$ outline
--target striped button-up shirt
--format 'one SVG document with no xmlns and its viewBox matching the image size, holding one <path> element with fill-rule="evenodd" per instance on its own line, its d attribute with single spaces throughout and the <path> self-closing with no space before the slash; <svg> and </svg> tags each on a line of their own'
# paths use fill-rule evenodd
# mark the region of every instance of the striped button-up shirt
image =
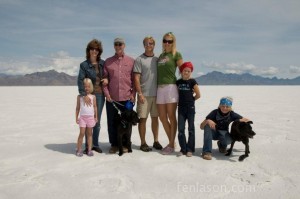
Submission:
<svg viewBox="0 0 300 199">
<path fill-rule="evenodd" d="M 115 101 L 125 101 L 130 99 L 130 97 L 135 97 L 136 92 L 134 88 L 133 77 L 133 71 L 134 59 L 126 55 L 124 55 L 120 57 L 117 55 L 115 55 L 105 60 L 104 68 L 104 72 L 103 76 L 107 78 L 108 78 L 108 85 L 104 86 L 103 90 L 106 97 L 110 97 Z"/>
</svg>

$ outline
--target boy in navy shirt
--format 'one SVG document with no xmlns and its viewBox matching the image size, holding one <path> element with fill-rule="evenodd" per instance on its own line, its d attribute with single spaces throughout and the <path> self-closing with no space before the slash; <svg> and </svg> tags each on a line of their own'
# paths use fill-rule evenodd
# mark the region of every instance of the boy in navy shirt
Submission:
<svg viewBox="0 0 300 199">
<path fill-rule="evenodd" d="M 204 142 L 202 155 L 203 159 L 210 160 L 212 159 L 211 152 L 212 154 L 212 140 L 218 140 L 217 144 L 218 144 L 220 154 L 221 153 L 226 153 L 226 148 L 228 144 L 231 144 L 232 140 L 229 133 L 229 124 L 233 121 L 237 120 L 245 122 L 250 121 L 249 119 L 243 117 L 237 113 L 232 110 L 232 105 L 233 99 L 230 97 L 222 97 L 220 101 L 218 109 L 213 110 L 200 125 L 200 127 L 203 131 L 204 128 Z"/>
</svg>

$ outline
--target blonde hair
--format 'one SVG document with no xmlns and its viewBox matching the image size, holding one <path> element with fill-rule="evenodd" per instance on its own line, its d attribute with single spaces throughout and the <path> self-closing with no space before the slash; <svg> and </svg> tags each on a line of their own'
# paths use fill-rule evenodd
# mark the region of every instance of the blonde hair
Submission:
<svg viewBox="0 0 300 199">
<path fill-rule="evenodd" d="M 92 79 L 86 78 L 83 80 L 84 85 L 86 83 L 88 83 L 90 86 L 90 93 L 93 93 L 94 87 L 93 89 L 93 84 L 91 80 Z"/>
<path fill-rule="evenodd" d="M 150 40 L 153 41 L 153 42 L 155 46 L 155 39 L 151 36 L 146 36 L 143 40 L 143 45 L 145 45 L 146 40 Z"/>
<path fill-rule="evenodd" d="M 225 96 L 221 98 L 220 98 L 220 102 L 221 102 L 222 99 L 225 99 L 231 101 L 232 104 L 233 102 L 233 98 L 229 96 Z M 230 107 L 229 105 L 229 110 L 232 111 L 233 110 L 231 105 Z M 218 107 L 220 108 L 222 105 L 220 104 L 219 105 Z"/>
<path fill-rule="evenodd" d="M 172 37 L 173 42 L 172 45 L 172 51 L 173 57 L 175 55 L 177 51 L 176 48 L 176 39 L 175 35 L 171 32 L 167 32 L 169 33 L 164 34 L 163 38 L 164 40 L 166 36 Z M 164 44 L 163 43 L 163 39 L 162 41 L 162 52 L 165 53 Z"/>
</svg>

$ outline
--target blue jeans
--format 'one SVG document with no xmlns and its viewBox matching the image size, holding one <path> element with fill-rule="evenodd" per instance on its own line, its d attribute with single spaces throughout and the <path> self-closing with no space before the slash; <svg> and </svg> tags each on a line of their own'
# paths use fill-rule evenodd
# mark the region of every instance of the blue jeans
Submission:
<svg viewBox="0 0 300 199">
<path fill-rule="evenodd" d="M 93 137 L 92 135 L 93 143 L 93 147 L 99 147 L 99 136 L 100 132 L 101 124 L 100 125 L 101 117 L 105 101 L 105 98 L 103 94 L 95 94 L 96 98 L 97 110 L 98 117 L 98 121 L 93 129 Z M 87 142 L 87 137 L 86 139 L 86 144 Z"/>
<path fill-rule="evenodd" d="M 211 129 L 207 124 L 204 128 L 204 139 L 203 152 L 207 152 L 211 153 L 212 151 L 212 140 L 218 140 L 220 141 L 220 145 L 222 148 L 226 148 L 228 144 L 231 144 L 232 140 L 228 131 L 224 130 L 215 130 Z"/>
<path fill-rule="evenodd" d="M 109 137 L 109 141 L 112 147 L 113 146 L 118 146 L 117 135 L 118 135 L 117 132 L 118 125 L 115 123 L 115 119 L 118 114 L 118 110 L 113 106 L 113 103 L 107 101 L 106 103 L 107 119 L 108 133 Z M 120 111 L 123 112 L 125 109 L 125 107 L 116 103 L 115 104 Z M 119 101 L 118 103 L 125 105 L 126 101 Z"/>
<path fill-rule="evenodd" d="M 178 138 L 181 149 L 180 151 L 184 153 L 189 152 L 195 152 L 195 128 L 194 124 L 195 112 L 195 106 L 185 106 L 181 107 L 178 107 Z M 185 125 L 187 119 L 188 125 L 188 141 L 186 140 L 185 131 Z"/>
</svg>

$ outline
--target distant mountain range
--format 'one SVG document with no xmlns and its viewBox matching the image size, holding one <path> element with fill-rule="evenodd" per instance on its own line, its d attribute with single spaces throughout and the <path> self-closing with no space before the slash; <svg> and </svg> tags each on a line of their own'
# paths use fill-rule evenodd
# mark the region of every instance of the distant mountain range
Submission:
<svg viewBox="0 0 300 199">
<path fill-rule="evenodd" d="M 296 78 L 292 79 L 279 79 L 275 77 L 271 78 L 267 78 L 259 76 L 252 75 L 248 73 L 242 74 L 226 74 L 219 72 L 214 71 L 208 74 L 195 78 L 199 85 L 300 85 L 300 76 Z"/>
<path fill-rule="evenodd" d="M 75 76 L 71 76 L 67 74 L 62 72 L 60 73 L 54 70 L 49 70 L 51 71 L 43 72 L 36 72 L 31 74 L 27 74 L 23 76 L 17 75 L 10 75 L 0 74 L 0 86 L 69 86 L 76 85 L 77 83 L 77 77 Z"/>
<path fill-rule="evenodd" d="M 279 79 L 275 77 L 273 78 L 267 78 L 259 76 L 255 76 L 248 73 L 244 74 L 226 74 L 219 72 L 214 71 L 205 75 L 195 78 L 199 85 L 300 85 L 300 77 L 292 79 Z M 45 72 L 38 72 L 30 74 L 23 75 L 12 75 L 0 74 L 0 86 L 72 86 L 77 85 L 77 76 L 72 76 L 62 72 L 60 73 L 54 70 L 52 70 Z"/>
</svg>

